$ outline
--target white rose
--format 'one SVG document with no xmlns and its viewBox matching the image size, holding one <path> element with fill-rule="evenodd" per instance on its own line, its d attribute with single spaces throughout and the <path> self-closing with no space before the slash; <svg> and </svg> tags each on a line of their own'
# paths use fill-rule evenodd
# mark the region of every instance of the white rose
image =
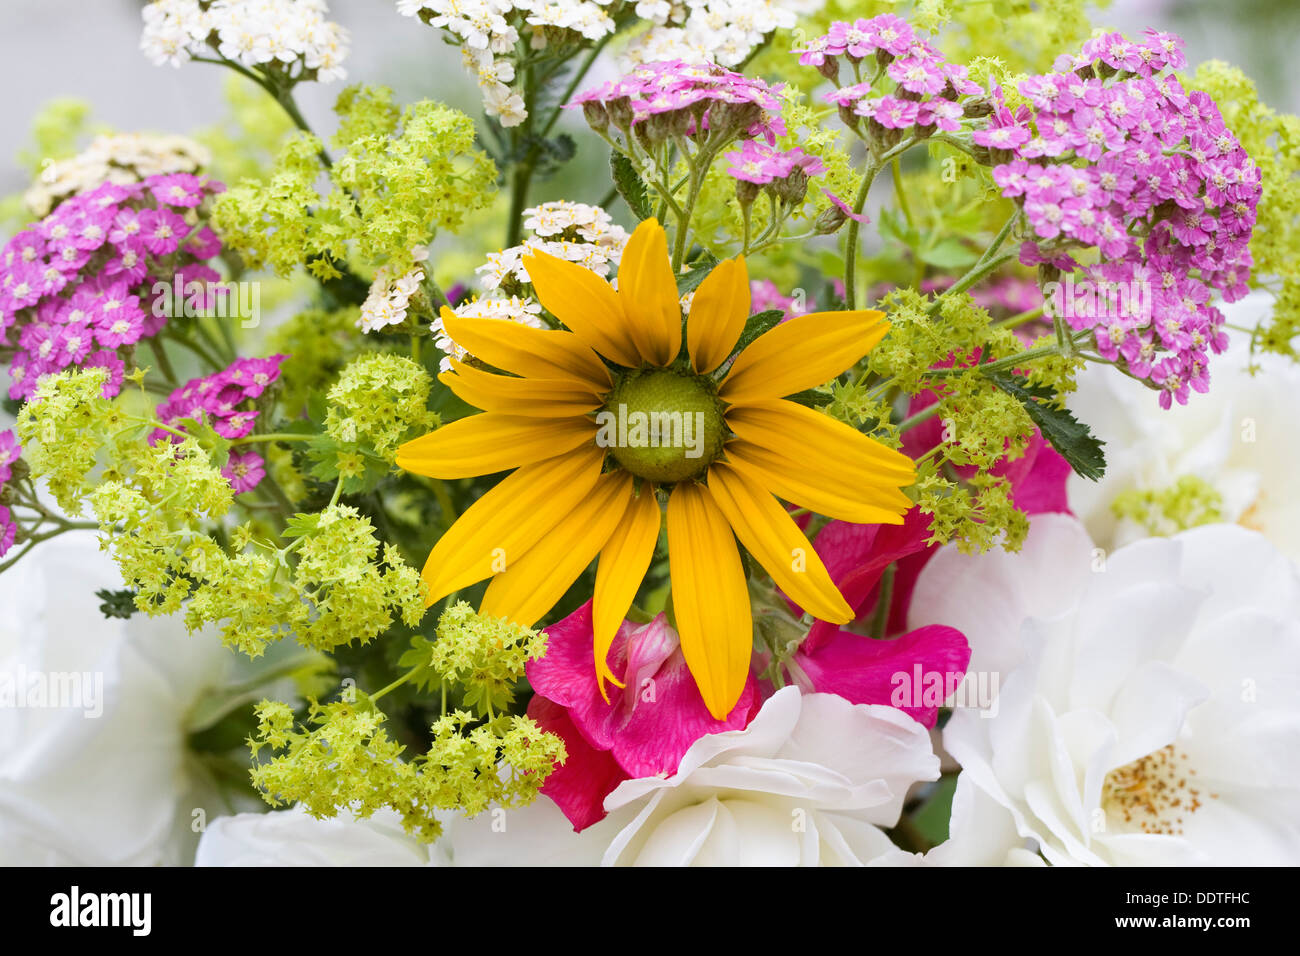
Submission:
<svg viewBox="0 0 1300 956">
<path fill-rule="evenodd" d="M 1115 552 L 1067 605 L 1036 617 L 1026 601 L 1014 609 L 1023 569 L 996 555 L 970 556 L 926 567 L 916 593 L 942 591 L 942 574 L 959 580 L 968 597 L 964 607 L 950 602 L 943 620 L 964 631 L 978 656 L 984 639 L 1015 623 L 1024 653 L 1022 662 L 1003 680 L 995 717 L 974 709 L 957 709 L 944 731 L 944 746 L 962 764 L 962 779 L 1006 809 L 1019 839 L 1032 838 L 1052 864 L 1168 865 L 1173 864 L 1300 864 L 1300 683 L 1300 578 L 1293 564 L 1257 532 L 1222 524 L 1198 528 L 1169 539 L 1146 539 Z M 1078 539 L 1061 521 L 1034 518 L 1035 531 L 1063 541 L 1041 543 L 1044 553 L 1067 553 Z"/>
<path fill-rule="evenodd" d="M 1089 366 L 1079 378 L 1079 389 L 1069 400 L 1070 408 L 1106 443 L 1107 471 L 1098 483 L 1072 475 L 1068 487 L 1069 503 L 1099 546 L 1111 549 L 1163 529 L 1116 515 L 1112 506 L 1122 494 L 1135 492 L 1168 493 L 1179 481 L 1198 480 L 1209 485 L 1218 499 L 1219 519 L 1260 531 L 1293 560 L 1300 561 L 1300 498 L 1294 494 L 1296 473 L 1300 473 L 1300 420 L 1296 397 L 1300 392 L 1300 367 L 1277 355 L 1250 356 L 1246 335 L 1237 334 L 1229 351 L 1211 361 L 1211 390 L 1167 411 L 1158 407 L 1155 394 L 1136 382 L 1102 366 Z M 1267 295 L 1258 293 L 1224 308 L 1231 323 L 1251 327 L 1271 302 Z M 1246 371 L 1252 361 L 1261 367 L 1254 377 Z"/>
<path fill-rule="evenodd" d="M 424 866 L 430 861 L 428 848 L 404 832 L 399 816 L 391 810 L 381 810 L 366 820 L 357 820 L 346 814 L 332 819 L 316 820 L 303 809 L 297 808 L 259 813 L 244 813 L 218 819 L 209 826 L 200 840 L 195 861 L 195 866 Z"/>
<path fill-rule="evenodd" d="M 895 825 L 910 785 L 938 778 L 939 767 L 925 728 L 893 707 L 853 704 L 832 694 L 801 695 L 796 687 L 786 687 L 771 697 L 746 729 L 701 737 L 687 750 L 675 775 L 627 780 L 606 798 L 607 819 L 575 835 L 561 813 L 545 797 L 526 810 L 453 822 L 435 851 L 438 862 L 475 866 L 507 861 L 520 865 L 567 863 L 617 865 L 844 865 L 893 862 L 901 855 L 881 828 Z"/>
<path fill-rule="evenodd" d="M 121 588 L 121 578 L 90 532 L 71 532 L 41 545 L 0 577 L 0 862 L 9 864 L 146 865 L 182 863 L 192 851 L 191 813 L 201 807 L 208 816 L 221 808 L 186 758 L 185 729 L 187 714 L 204 689 L 220 681 L 233 656 L 210 635 L 187 636 L 178 620 L 135 616 L 128 621 L 105 619 L 94 591 Z M 43 703 L 32 695 L 41 686 L 49 691 Z"/>
</svg>

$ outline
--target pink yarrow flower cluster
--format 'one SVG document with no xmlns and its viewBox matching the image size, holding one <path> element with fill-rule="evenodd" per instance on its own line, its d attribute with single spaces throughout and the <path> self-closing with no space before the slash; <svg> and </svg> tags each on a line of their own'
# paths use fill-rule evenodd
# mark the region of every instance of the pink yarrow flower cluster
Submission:
<svg viewBox="0 0 1300 956">
<path fill-rule="evenodd" d="M 185 420 L 203 421 L 228 440 L 241 438 L 251 434 L 259 414 L 255 402 L 279 376 L 281 363 L 287 356 L 277 354 L 266 358 L 240 358 L 220 373 L 192 379 L 173 391 L 166 402 L 157 407 L 156 416 L 166 425 L 183 431 Z M 231 454 L 223 471 L 236 493 L 252 490 L 265 475 L 263 458 L 254 451 L 235 449 Z M 158 428 L 151 436 L 151 441 L 169 440 L 178 441 L 180 437 Z"/>
<path fill-rule="evenodd" d="M 751 78 L 713 64 L 692 64 L 677 60 L 642 63 L 626 75 L 578 94 L 565 108 L 582 108 L 588 123 L 600 131 L 611 125 L 627 134 L 635 127 L 639 135 L 653 140 L 676 134 L 693 136 L 712 130 L 723 129 L 774 144 L 776 137 L 786 133 L 777 96 L 783 86 L 770 86 L 758 78 Z"/>
<path fill-rule="evenodd" d="M 802 301 L 793 296 L 786 296 L 770 278 L 750 281 L 751 308 L 754 313 L 774 310 L 784 312 L 787 318 L 816 310 L 816 303 L 810 298 Z"/>
<path fill-rule="evenodd" d="M 216 282 L 221 276 L 204 263 L 220 253 L 222 243 L 196 212 L 206 198 L 225 189 L 221 183 L 185 173 L 152 176 L 133 184 L 106 183 L 63 201 L 51 214 L 12 237 L 0 252 L 0 343 L 16 347 L 10 366 L 10 398 L 30 399 L 42 377 L 71 366 L 107 368 L 110 375 L 104 389 L 109 397 L 119 390 L 125 368 L 119 351 L 159 332 L 167 320 L 146 306 L 148 292 L 156 281 Z"/>
<path fill-rule="evenodd" d="M 1018 89 L 1031 102 L 1012 111 L 999 89 L 993 92 L 994 111 L 972 141 L 989 150 L 994 178 L 1004 195 L 1020 203 L 1035 238 L 1022 245 L 1021 260 L 1052 280 L 1065 271 L 1072 281 L 1055 287 L 1051 306 L 1074 330 L 1092 330 L 1098 354 L 1161 389 L 1160 405 L 1185 404 L 1191 390 L 1205 392 L 1209 385 L 1208 354 L 1225 350 L 1224 315 L 1209 301 L 1215 291 L 1230 303 L 1245 295 L 1253 261 L 1248 247 L 1262 190 L 1261 174 L 1206 93 L 1186 90 L 1169 71 L 1185 65 L 1179 37 L 1150 31 L 1137 43 L 1114 33 L 1088 41 L 1080 54 L 1057 61 L 1061 72 L 1027 78 Z M 1097 249 L 1097 263 L 1081 267 L 1073 255 L 1081 249 Z"/>
<path fill-rule="evenodd" d="M 13 473 L 12 467 L 21 455 L 22 449 L 13 430 L 0 431 L 0 493 L 3 493 L 4 487 L 12 477 Z M 4 556 L 13 546 L 18 529 L 10 510 L 6 505 L 0 503 L 0 557 Z"/>
<path fill-rule="evenodd" d="M 798 147 L 785 150 L 754 140 L 745 140 L 737 150 L 723 155 L 728 162 L 727 172 L 736 178 L 759 186 L 763 186 L 787 179 L 797 172 L 806 177 L 824 173 L 825 167 L 820 158 L 808 154 Z"/>
<path fill-rule="evenodd" d="M 828 33 L 795 50 L 801 64 L 814 66 L 832 81 L 839 83 L 840 59 L 847 60 L 861 81 L 861 61 L 872 56 L 882 76 L 841 87 L 825 95 L 840 108 L 841 116 L 854 127 L 860 116 L 868 120 L 868 134 L 889 139 L 887 132 L 914 129 L 922 133 L 959 130 L 966 111 L 961 98 L 982 95 L 982 88 L 968 78 L 966 66 L 947 63 L 935 48 L 904 21 L 891 13 L 868 19 L 833 23 Z M 890 82 L 888 91 L 882 89 L 881 78 Z"/>
</svg>

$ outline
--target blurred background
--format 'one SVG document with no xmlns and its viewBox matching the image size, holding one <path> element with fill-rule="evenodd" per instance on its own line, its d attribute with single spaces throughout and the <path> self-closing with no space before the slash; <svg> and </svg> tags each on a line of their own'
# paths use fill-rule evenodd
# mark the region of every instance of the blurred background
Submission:
<svg viewBox="0 0 1300 956">
<path fill-rule="evenodd" d="M 14 157 L 27 144 L 32 121 L 43 103 L 54 97 L 76 97 L 92 104 L 92 121 L 122 131 L 188 132 L 217 120 L 225 111 L 222 89 L 229 72 L 215 66 L 190 63 L 179 69 L 153 66 L 138 50 L 143 0 L 5 0 L 0 6 L 0 72 L 9 95 L 0 99 L 0 195 L 26 188 L 28 177 Z M 1295 53 L 1300 34 L 1300 1 L 1287 0 L 1117 0 L 1093 17 L 1094 22 L 1136 32 L 1150 25 L 1185 36 L 1190 64 L 1217 57 L 1241 66 L 1258 82 L 1264 101 L 1292 113 L 1300 109 L 1300 66 Z M 478 115 L 478 93 L 462 68 L 458 50 L 443 43 L 436 31 L 397 13 L 395 0 L 330 0 L 330 18 L 352 31 L 347 80 L 392 86 L 399 102 L 431 96 Z M 307 118 L 319 131 L 331 130 L 330 107 L 341 86 L 307 83 L 296 94 Z"/>
</svg>

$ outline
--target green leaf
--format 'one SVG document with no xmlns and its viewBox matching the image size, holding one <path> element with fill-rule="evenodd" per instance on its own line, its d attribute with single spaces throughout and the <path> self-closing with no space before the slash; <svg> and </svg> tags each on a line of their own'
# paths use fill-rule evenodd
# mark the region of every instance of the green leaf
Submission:
<svg viewBox="0 0 1300 956">
<path fill-rule="evenodd" d="M 946 238 L 932 247 L 920 249 L 917 256 L 927 264 L 940 269 L 953 269 L 969 267 L 977 261 L 979 255 L 956 238 Z"/>
<path fill-rule="evenodd" d="M 298 513 L 288 519 L 282 532 L 282 538 L 297 538 L 313 534 L 319 529 L 320 513 Z"/>
<path fill-rule="evenodd" d="M 646 186 L 627 156 L 618 152 L 612 152 L 610 162 L 612 175 L 614 184 L 629 208 L 640 221 L 650 218 L 652 214 Z"/>
<path fill-rule="evenodd" d="M 786 400 L 811 408 L 820 408 L 826 405 L 833 399 L 832 395 L 824 391 L 813 388 L 786 396 Z"/>
<path fill-rule="evenodd" d="M 417 634 L 412 638 L 410 648 L 401 655 L 398 661 L 398 667 L 415 671 L 410 681 L 420 691 L 431 691 L 442 683 L 442 677 L 432 668 L 432 651 L 433 643 L 429 638 Z"/>
<path fill-rule="evenodd" d="M 688 271 L 678 275 L 677 282 L 679 297 L 694 291 L 713 270 L 718 264 L 717 258 L 711 253 L 704 251 L 697 259 L 695 265 Z"/>
<path fill-rule="evenodd" d="M 946 775 L 936 784 L 932 793 L 926 801 L 913 815 L 911 821 L 914 827 L 934 846 L 946 841 L 949 837 L 949 825 L 952 801 L 957 781 L 957 775 Z"/>
<path fill-rule="evenodd" d="M 1069 410 L 1050 404 L 1057 398 L 1051 388 L 1044 386 L 1030 386 L 1024 376 L 995 374 L 987 375 L 998 387 L 1019 400 L 1047 440 L 1067 461 L 1076 473 L 1094 482 L 1104 475 L 1106 467 L 1102 441 L 1094 436 L 1087 425 L 1077 420 Z"/>
<path fill-rule="evenodd" d="M 777 325 L 785 315 L 784 311 L 773 309 L 758 313 L 749 317 L 733 351 L 733 355 L 742 351 L 757 338 Z"/>
<path fill-rule="evenodd" d="M 130 589 L 113 590 L 107 589 L 103 589 L 95 591 L 95 596 L 102 600 L 98 610 L 107 618 L 129 619 L 137 610 L 135 603 L 136 592 Z"/>
</svg>

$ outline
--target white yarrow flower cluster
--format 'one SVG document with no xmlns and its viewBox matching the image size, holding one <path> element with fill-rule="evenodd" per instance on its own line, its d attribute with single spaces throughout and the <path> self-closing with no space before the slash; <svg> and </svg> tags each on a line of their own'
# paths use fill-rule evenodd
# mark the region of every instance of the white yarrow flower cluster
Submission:
<svg viewBox="0 0 1300 956">
<path fill-rule="evenodd" d="M 297 79 L 340 80 L 347 76 L 342 64 L 348 53 L 348 31 L 324 17 L 329 11 L 324 0 L 155 0 L 143 8 L 144 29 L 139 46 L 153 64 L 177 66 L 195 56 L 211 56 L 213 52 L 242 66 L 280 72 Z"/>
<path fill-rule="evenodd" d="M 24 203 L 34 216 L 43 217 L 63 199 L 107 182 L 122 185 L 134 183 L 150 176 L 177 173 L 194 173 L 210 162 L 209 150 L 193 140 L 180 134 L 129 133 L 103 135 L 95 138 L 87 149 L 73 157 L 46 162 L 37 179 L 24 195 Z"/>
<path fill-rule="evenodd" d="M 606 8 L 618 4 L 618 0 L 434 0 L 397 0 L 397 11 L 405 16 L 418 17 L 429 25 L 446 31 L 460 42 L 466 68 L 479 84 L 487 114 L 496 118 L 503 127 L 518 126 L 528 117 L 524 99 L 512 84 L 515 79 L 514 63 L 508 58 L 523 35 L 533 50 L 579 45 L 584 41 L 595 41 L 615 32 L 615 22 Z"/>
<path fill-rule="evenodd" d="M 544 329 L 549 328 L 540 315 L 542 307 L 537 302 L 515 296 L 486 296 L 473 298 L 459 305 L 453 310 L 457 316 L 467 318 L 497 319 L 516 322 L 533 328 Z M 452 371 L 452 358 L 458 361 L 464 360 L 468 352 L 453 341 L 446 331 L 441 318 L 435 318 L 431 325 L 435 346 L 445 353 L 439 364 L 442 371 Z"/>
<path fill-rule="evenodd" d="M 406 319 L 411 299 L 420 292 L 426 273 L 418 264 L 402 275 L 396 277 L 387 265 L 378 270 L 363 304 L 356 325 L 364 332 L 369 333 L 391 326 L 400 324 Z M 413 252 L 417 263 L 427 259 L 427 249 L 420 249 Z"/>
<path fill-rule="evenodd" d="M 530 279 L 522 261 L 523 257 L 539 251 L 576 263 L 601 276 L 607 276 L 620 259 L 629 236 L 602 208 L 585 204 L 554 201 L 524 210 L 524 226 L 532 233 L 522 244 L 488 255 L 488 261 L 477 269 L 482 295 L 462 303 L 453 310 L 460 317 L 505 319 L 538 328 L 548 327 L 540 315 L 542 308 L 531 295 Z M 442 370 L 449 371 L 451 358 L 464 359 L 465 351 L 449 338 L 439 317 L 432 324 L 437 347 L 443 351 Z"/>
<path fill-rule="evenodd" d="M 626 51 L 625 58 L 631 64 L 673 59 L 699 63 L 712 62 L 729 67 L 739 66 L 775 29 L 791 29 L 799 16 L 814 12 L 822 6 L 822 0 L 690 0 L 683 3 L 670 3 L 665 0 L 641 0 L 636 6 L 637 15 L 655 24 L 651 29 L 635 39 Z"/>
</svg>

